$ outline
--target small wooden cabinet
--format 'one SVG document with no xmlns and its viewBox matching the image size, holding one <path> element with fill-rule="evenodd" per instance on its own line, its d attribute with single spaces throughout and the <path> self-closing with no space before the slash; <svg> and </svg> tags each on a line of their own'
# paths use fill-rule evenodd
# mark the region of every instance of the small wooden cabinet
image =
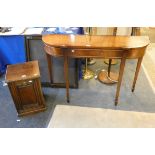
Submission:
<svg viewBox="0 0 155 155">
<path fill-rule="evenodd" d="M 10 65 L 7 66 L 6 79 L 6 81 L 8 84 L 9 89 L 13 99 L 17 111 L 19 116 L 27 115 L 33 113 L 45 110 L 46 108 L 42 92 L 41 88 L 40 79 L 40 74 L 39 70 L 38 61 L 30 61 L 22 64 Z"/>
</svg>

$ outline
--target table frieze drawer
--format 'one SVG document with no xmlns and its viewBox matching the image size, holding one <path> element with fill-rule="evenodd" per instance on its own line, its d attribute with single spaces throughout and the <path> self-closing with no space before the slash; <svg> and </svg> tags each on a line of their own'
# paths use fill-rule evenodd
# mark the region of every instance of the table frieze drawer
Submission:
<svg viewBox="0 0 155 155">
<path fill-rule="evenodd" d="M 122 53 L 125 51 L 121 50 L 116 51 L 115 49 L 115 51 L 111 50 L 96 50 L 90 49 L 92 50 L 72 50 L 68 51 L 68 55 L 71 57 L 93 57 L 98 58 L 96 57 L 102 58 L 100 57 L 107 58 L 113 58 L 111 57 L 116 58 L 114 57 L 120 58 L 122 57 Z"/>
</svg>

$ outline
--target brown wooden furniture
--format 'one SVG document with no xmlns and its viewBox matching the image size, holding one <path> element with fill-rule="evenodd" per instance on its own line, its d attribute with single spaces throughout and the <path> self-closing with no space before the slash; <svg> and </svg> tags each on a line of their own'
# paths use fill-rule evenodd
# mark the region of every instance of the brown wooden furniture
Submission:
<svg viewBox="0 0 155 155">
<path fill-rule="evenodd" d="M 6 81 L 8 84 L 9 89 L 15 104 L 16 109 L 18 113 L 18 116 L 21 116 L 37 112 L 42 111 L 46 109 L 42 92 L 41 88 L 40 79 L 40 74 L 39 70 L 38 61 L 32 61 L 25 63 L 21 64 L 9 65 L 7 66 Z"/>
<path fill-rule="evenodd" d="M 63 58 L 55 58 L 57 57 L 52 58 L 51 63 L 52 64 L 47 64 L 45 51 L 44 50 L 44 45 L 42 41 L 42 35 L 25 35 L 25 39 L 26 55 L 26 60 L 28 61 L 37 60 L 39 64 L 40 69 L 40 73 L 41 77 L 40 78 L 42 86 L 47 87 L 65 88 L 65 82 L 63 78 Z M 78 74 L 79 74 L 78 70 L 79 66 L 79 62 L 78 59 L 72 59 L 70 63 L 69 68 L 70 72 L 75 72 L 71 74 L 70 75 L 70 88 L 78 88 Z M 49 79 L 48 72 L 48 66 L 52 68 L 50 69 L 53 69 L 53 74 L 52 79 L 53 80 Z"/>
<path fill-rule="evenodd" d="M 69 89 L 68 68 L 68 64 L 69 58 L 79 58 L 83 57 L 102 58 L 114 59 L 118 58 L 122 60 L 121 61 L 119 75 L 117 86 L 117 89 L 115 99 L 115 105 L 117 105 L 120 91 L 120 88 L 124 71 L 124 70 L 126 59 L 138 59 L 138 61 L 134 79 L 132 87 L 132 91 L 134 91 L 135 86 L 139 71 L 143 57 L 145 53 L 146 47 L 148 46 L 149 42 L 149 38 L 146 36 L 97 36 L 91 35 L 93 36 L 83 35 L 46 35 L 42 37 L 43 43 L 44 41 L 45 46 L 44 48 L 47 54 L 47 59 L 51 56 L 59 56 L 64 57 L 64 73 L 66 81 L 66 90 L 67 102 L 69 102 Z M 49 67 L 49 71 L 50 73 L 50 69 Z"/>
</svg>

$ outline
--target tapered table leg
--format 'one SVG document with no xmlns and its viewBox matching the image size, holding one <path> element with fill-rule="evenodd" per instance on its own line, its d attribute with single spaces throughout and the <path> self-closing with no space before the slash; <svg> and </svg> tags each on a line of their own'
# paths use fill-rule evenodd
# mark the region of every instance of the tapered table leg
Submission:
<svg viewBox="0 0 155 155">
<path fill-rule="evenodd" d="M 123 76 L 124 70 L 126 59 L 126 58 L 124 55 L 123 58 L 122 57 L 120 67 L 119 74 L 118 81 L 116 94 L 115 99 L 115 105 L 119 104 L 118 103 L 118 100 L 120 91 L 120 87 L 122 82 L 122 78 Z"/>
<path fill-rule="evenodd" d="M 68 52 L 66 51 L 64 51 L 64 74 L 65 78 L 64 76 L 66 83 L 66 94 L 67 102 L 69 103 L 70 102 L 69 95 L 69 82 L 68 69 L 68 57 L 66 53 Z"/>
<path fill-rule="evenodd" d="M 53 83 L 53 76 L 52 63 L 52 56 L 46 53 L 47 60 L 48 66 L 48 70 L 50 79 L 50 83 Z"/>
<path fill-rule="evenodd" d="M 133 83 L 132 88 L 132 92 L 134 92 L 137 79 L 141 65 L 143 57 L 141 58 L 138 59 L 138 60 L 136 69 Z"/>
<path fill-rule="evenodd" d="M 110 77 L 111 66 L 112 60 L 113 59 L 109 59 L 108 72 L 108 76 Z"/>
</svg>

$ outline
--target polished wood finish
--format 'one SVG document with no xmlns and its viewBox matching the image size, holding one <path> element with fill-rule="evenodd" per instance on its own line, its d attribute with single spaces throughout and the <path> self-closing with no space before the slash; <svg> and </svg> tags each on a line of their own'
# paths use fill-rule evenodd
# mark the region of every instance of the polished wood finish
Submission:
<svg viewBox="0 0 155 155">
<path fill-rule="evenodd" d="M 32 79 L 40 77 L 39 67 L 38 66 L 38 62 L 36 61 L 30 61 L 29 63 L 17 64 L 13 65 L 9 65 L 7 66 L 6 81 L 7 83 L 10 82 L 18 81 L 26 79 Z"/>
<path fill-rule="evenodd" d="M 115 105 L 119 104 L 118 103 L 118 99 L 120 91 L 121 83 L 122 83 L 122 79 L 124 71 L 125 64 L 126 60 L 126 56 L 125 53 L 124 53 L 121 60 L 120 69 L 119 74 L 117 87 L 115 99 Z"/>
<path fill-rule="evenodd" d="M 47 61 L 49 74 L 51 84 L 52 82 L 53 84 L 53 68 L 52 61 L 52 57 L 50 57 L 48 53 L 46 53 Z"/>
<path fill-rule="evenodd" d="M 113 84 L 118 82 L 118 73 L 114 72 L 110 72 L 110 76 L 109 78 L 108 74 L 106 70 L 101 70 L 98 74 L 98 79 L 101 83 L 108 84 L 108 85 Z"/>
<path fill-rule="evenodd" d="M 50 60 L 51 59 L 47 60 L 48 70 L 49 74 L 50 82 L 41 82 L 41 85 L 45 87 L 61 88 L 65 88 L 66 87 L 65 83 L 59 83 L 54 81 L 53 70 L 53 60 Z M 37 60 L 32 57 L 32 52 L 30 46 L 31 48 L 31 41 L 38 40 L 38 41 L 42 40 L 42 35 L 26 35 L 25 37 L 25 41 L 26 57 L 26 61 L 28 61 Z M 70 84 L 70 88 L 78 88 L 78 66 L 79 68 L 78 60 L 75 60 L 75 72 L 74 74 L 75 78 L 75 82 L 72 84 Z M 51 64 L 51 66 L 48 65 Z M 52 57 L 50 58 L 52 59 Z"/>
<path fill-rule="evenodd" d="M 55 35 L 46 35 L 42 37 L 42 39 L 45 45 L 44 49 L 45 49 L 46 53 L 53 56 L 62 56 L 65 58 L 64 63 L 64 68 L 66 83 L 66 89 L 67 101 L 69 101 L 69 91 L 68 82 L 69 84 L 67 73 L 68 75 L 68 59 L 66 58 L 84 58 L 82 57 L 89 58 L 108 58 L 110 59 L 117 58 L 121 59 L 121 62 L 119 75 L 117 88 L 115 100 L 115 105 L 117 105 L 123 75 L 124 71 L 125 63 L 126 59 L 140 59 L 144 56 L 146 47 L 148 46 L 149 42 L 149 38 L 146 36 L 99 36 L 91 35 L 93 36 L 85 35 L 57 35 L 53 34 Z M 138 68 L 135 75 L 135 82 L 138 76 Z"/>
<path fill-rule="evenodd" d="M 76 46 L 76 49 L 68 47 L 67 50 L 66 50 L 69 56 L 69 57 L 76 58 L 88 58 L 86 57 L 93 58 L 110 58 L 114 59 L 115 58 L 119 59 L 122 58 L 123 53 L 126 52 L 126 55 L 128 59 L 132 59 L 139 58 L 145 53 L 145 49 L 147 45 L 145 47 L 141 47 L 137 49 L 139 50 L 135 49 L 137 48 L 133 49 L 132 48 L 127 50 L 125 49 L 120 49 L 120 50 L 116 48 L 116 50 L 113 48 L 108 50 L 107 47 L 104 51 L 104 47 L 101 49 L 93 49 L 95 48 L 89 49 L 80 49 L 80 46 L 78 50 Z M 62 57 L 64 56 L 63 51 L 60 49 L 64 49 L 62 47 L 58 48 L 55 48 L 55 50 L 48 45 L 46 45 L 46 43 L 44 48 L 46 52 L 50 55 L 60 57 L 58 56 Z"/>
<path fill-rule="evenodd" d="M 67 102 L 69 103 L 70 102 L 69 95 L 69 79 L 68 74 L 69 76 L 68 71 L 68 58 L 66 49 L 63 49 L 64 57 L 64 74 L 66 82 L 66 92 Z"/>
<path fill-rule="evenodd" d="M 142 57 L 138 59 L 136 70 L 133 83 L 132 88 L 132 92 L 134 92 L 136 83 L 138 76 L 138 75 L 141 65 L 143 57 Z"/>
<path fill-rule="evenodd" d="M 46 108 L 41 88 L 40 80 L 40 76 L 38 62 L 36 61 L 30 61 L 32 62 L 22 63 L 24 64 L 9 65 L 7 66 L 6 81 L 8 84 L 9 89 L 11 94 L 14 101 L 15 106 L 18 113 L 18 116 L 21 116 L 30 114 L 41 111 L 44 111 Z"/>
<path fill-rule="evenodd" d="M 143 48 L 149 44 L 149 38 L 146 36 L 109 36 L 91 35 L 93 36 L 85 35 L 76 35 L 70 34 L 72 35 L 66 35 L 54 34 L 52 35 L 44 35 L 42 38 L 43 42 L 47 45 L 54 47 L 62 48 L 85 49 L 107 49 L 111 49 L 109 50 L 115 49 L 113 50 L 120 49 L 124 49 Z"/>
</svg>

